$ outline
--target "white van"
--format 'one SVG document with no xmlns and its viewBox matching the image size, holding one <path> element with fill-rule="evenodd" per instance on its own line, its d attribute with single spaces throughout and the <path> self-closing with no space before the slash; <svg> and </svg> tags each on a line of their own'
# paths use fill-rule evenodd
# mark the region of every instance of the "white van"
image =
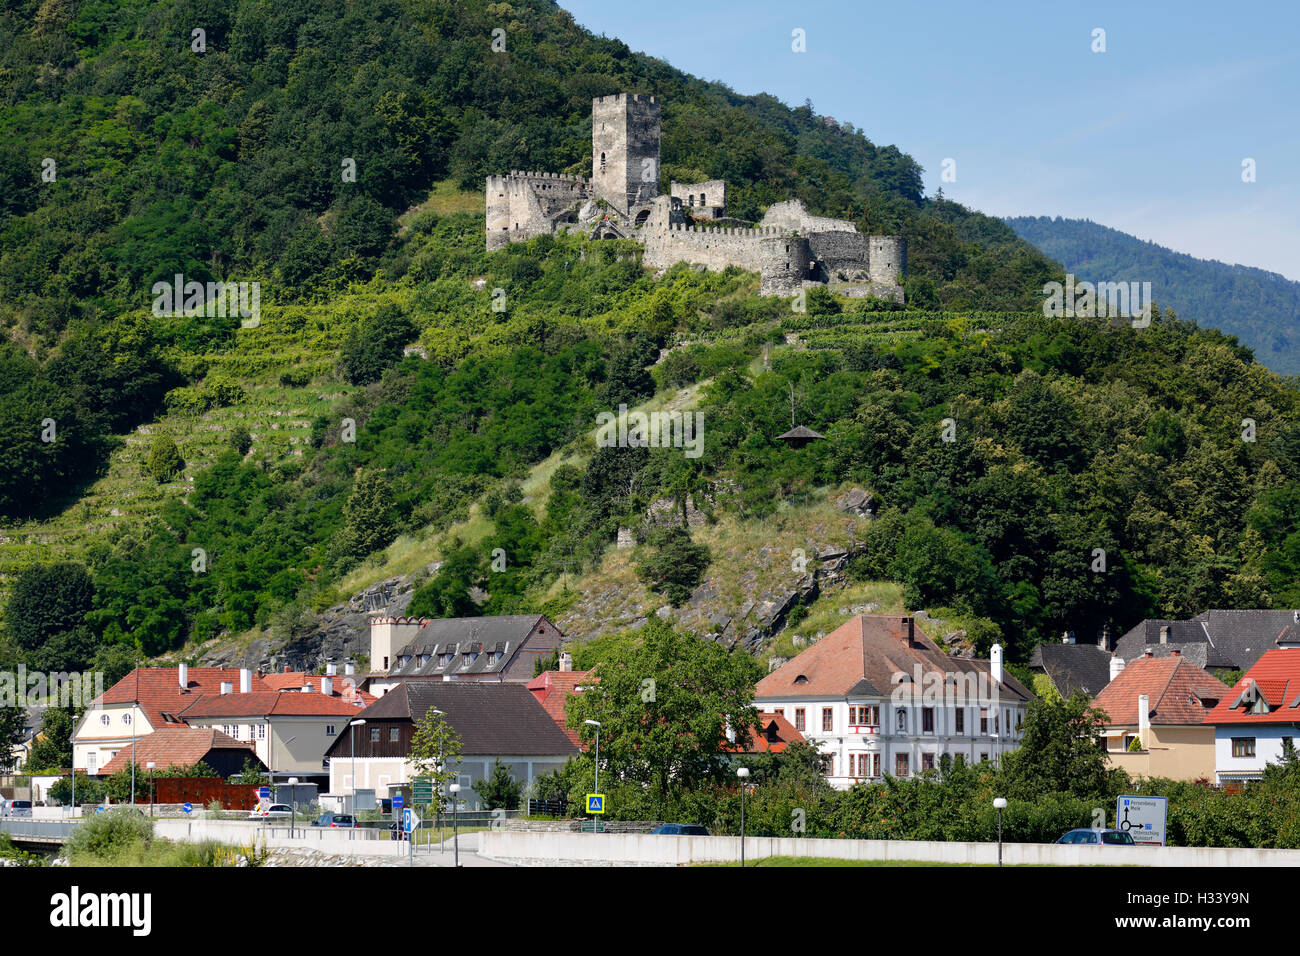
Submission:
<svg viewBox="0 0 1300 956">
<path fill-rule="evenodd" d="M 29 800 L 6 800 L 0 801 L 0 817 L 11 818 L 16 818 L 21 817 L 28 818 L 32 818 L 32 802 Z"/>
</svg>

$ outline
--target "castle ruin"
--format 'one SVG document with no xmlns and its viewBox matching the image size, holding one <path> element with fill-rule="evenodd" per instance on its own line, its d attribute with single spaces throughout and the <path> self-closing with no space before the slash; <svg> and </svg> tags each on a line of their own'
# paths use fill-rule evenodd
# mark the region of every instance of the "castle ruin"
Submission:
<svg viewBox="0 0 1300 956">
<path fill-rule="evenodd" d="M 761 275 L 761 295 L 790 296 L 809 286 L 824 284 L 845 296 L 870 296 L 903 302 L 901 279 L 906 263 L 906 242 L 901 236 L 865 236 L 849 221 L 811 215 L 798 199 L 773 204 L 757 224 L 743 224 L 726 216 L 726 182 L 670 183 L 669 195 L 660 195 L 660 108 L 655 96 L 619 94 L 595 98 L 592 111 L 592 178 L 521 170 L 486 179 L 486 245 L 489 252 L 540 235 L 581 230 L 590 240 L 629 238 L 644 246 L 643 264 L 661 270 L 683 261 L 719 271 L 733 265 Z"/>
</svg>

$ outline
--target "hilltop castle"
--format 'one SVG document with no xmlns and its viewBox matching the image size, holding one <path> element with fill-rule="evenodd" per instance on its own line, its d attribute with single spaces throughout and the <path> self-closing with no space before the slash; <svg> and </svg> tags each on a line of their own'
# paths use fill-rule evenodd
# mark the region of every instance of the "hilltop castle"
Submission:
<svg viewBox="0 0 1300 956">
<path fill-rule="evenodd" d="M 618 94 L 592 100 L 592 179 L 553 173 L 511 171 L 509 175 L 486 177 L 486 244 L 489 251 L 540 235 L 582 230 L 589 239 L 632 238 L 644 245 L 643 263 L 662 270 L 682 261 L 720 270 L 732 265 L 761 274 L 761 295 L 791 296 L 807 285 L 828 284 L 842 295 L 879 297 L 903 302 L 901 276 L 905 268 L 906 241 L 900 236 L 863 236 L 852 222 L 810 215 L 799 199 L 772 204 L 758 224 L 743 224 L 726 216 L 726 181 L 716 180 L 690 184 L 671 183 L 668 197 L 659 194 L 660 108 L 654 96 Z"/>
</svg>

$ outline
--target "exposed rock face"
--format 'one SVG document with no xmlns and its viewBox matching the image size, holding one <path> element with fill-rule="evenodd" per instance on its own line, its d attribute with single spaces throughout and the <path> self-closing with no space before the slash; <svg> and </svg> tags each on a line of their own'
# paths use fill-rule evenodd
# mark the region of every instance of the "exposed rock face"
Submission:
<svg viewBox="0 0 1300 956">
<path fill-rule="evenodd" d="M 860 488 L 854 488 L 837 498 L 835 505 L 837 509 L 860 517 L 872 516 L 874 504 L 874 495 Z"/>
</svg>

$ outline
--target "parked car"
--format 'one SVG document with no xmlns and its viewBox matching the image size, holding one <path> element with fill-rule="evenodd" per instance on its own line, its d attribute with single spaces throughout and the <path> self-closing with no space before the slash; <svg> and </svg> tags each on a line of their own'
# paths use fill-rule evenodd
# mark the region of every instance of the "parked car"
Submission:
<svg viewBox="0 0 1300 956">
<path fill-rule="evenodd" d="M 0 801 L 0 817 L 16 818 L 21 817 L 28 818 L 32 817 L 32 802 L 28 800 L 18 800 L 6 800 Z"/>
<path fill-rule="evenodd" d="M 665 823 L 652 830 L 652 834 L 669 835 L 710 836 L 709 832 L 706 827 L 700 825 Z"/>
<path fill-rule="evenodd" d="M 289 805 L 283 804 L 274 804 L 265 809 L 255 808 L 249 813 L 249 819 L 262 820 L 290 820 L 294 815 L 293 809 Z"/>
<path fill-rule="evenodd" d="M 345 828 L 359 828 L 360 824 L 352 814 L 328 813 L 323 814 L 310 824 L 314 827 Z"/>
<path fill-rule="evenodd" d="M 1134 846 L 1135 842 L 1130 833 L 1121 830 L 1094 828 L 1076 828 L 1066 833 L 1055 842 L 1059 844 Z"/>
</svg>

